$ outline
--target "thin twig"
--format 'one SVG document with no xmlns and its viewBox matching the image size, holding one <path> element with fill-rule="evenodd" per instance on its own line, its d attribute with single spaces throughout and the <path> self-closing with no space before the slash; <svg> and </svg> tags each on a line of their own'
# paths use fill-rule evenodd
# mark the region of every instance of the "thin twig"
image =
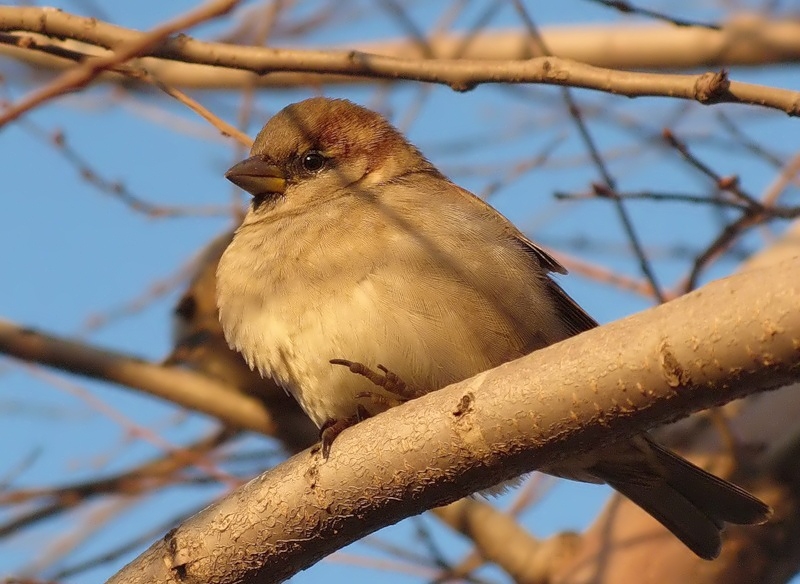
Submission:
<svg viewBox="0 0 800 584">
<path fill-rule="evenodd" d="M 622 0 L 587 0 L 610 8 L 615 9 L 625 14 L 636 14 L 657 20 L 663 21 L 681 27 L 699 27 L 717 31 L 723 29 L 720 25 L 712 23 L 706 23 L 669 16 L 663 13 L 649 9 L 638 7 Z"/>
<path fill-rule="evenodd" d="M 104 71 L 138 56 L 149 53 L 171 35 L 227 13 L 235 7 L 241 0 L 213 0 L 205 5 L 163 24 L 140 36 L 117 47 L 112 54 L 88 59 L 76 67 L 66 71 L 49 84 L 33 92 L 8 108 L 0 115 L 0 127 L 15 119 L 39 105 L 56 97 L 76 91 L 84 87 Z"/>
<path fill-rule="evenodd" d="M 78 150 L 71 146 L 62 130 L 48 132 L 29 120 L 23 120 L 21 125 L 35 136 L 51 146 L 69 162 L 79 174 L 81 178 L 101 192 L 114 198 L 122 203 L 130 209 L 151 219 L 161 219 L 183 217 L 200 217 L 223 216 L 228 215 L 228 209 L 222 206 L 212 205 L 193 206 L 187 205 L 165 205 L 155 204 L 138 195 L 122 182 L 111 180 L 105 177 L 84 158 Z"/>
<path fill-rule="evenodd" d="M 412 80 L 446 85 L 458 91 L 466 91 L 484 83 L 534 83 L 587 88 L 630 97 L 658 96 L 697 101 L 704 104 L 727 103 L 746 103 L 780 110 L 792 116 L 800 116 L 800 92 L 732 81 L 723 73 L 707 73 L 699 75 L 680 75 L 633 72 L 594 66 L 558 57 L 517 58 L 504 60 L 436 58 L 430 59 L 393 57 L 355 50 L 291 50 L 200 42 L 185 35 L 175 39 L 164 39 L 145 55 L 160 59 L 213 67 L 215 80 L 235 70 L 252 72 L 272 78 L 282 72 L 323 74 L 316 83 L 342 81 L 341 76 L 394 80 Z M 144 33 L 71 15 L 34 8 L 0 7 L 0 31 L 26 31 L 74 39 L 107 48 L 117 48 L 122 40 L 138 40 Z"/>
<path fill-rule="evenodd" d="M 663 303 L 665 298 L 657 280 L 655 274 L 623 201 L 618 198 L 613 198 L 614 207 L 635 255 L 638 260 L 641 271 L 652 287 L 653 293 L 659 303 Z M 561 91 L 569 113 L 574 122 L 595 166 L 600 174 L 606 186 L 612 191 L 616 190 L 616 182 L 607 167 L 584 120 L 568 86 L 563 86 Z M 513 0 L 514 5 L 521 19 L 528 30 L 532 40 L 536 43 L 542 52 L 549 55 L 550 53 L 543 39 L 521 0 Z"/>
</svg>

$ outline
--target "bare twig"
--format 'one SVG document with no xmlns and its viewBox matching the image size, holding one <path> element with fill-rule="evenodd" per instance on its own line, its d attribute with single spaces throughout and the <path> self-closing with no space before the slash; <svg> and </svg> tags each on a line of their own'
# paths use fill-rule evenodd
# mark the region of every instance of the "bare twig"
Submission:
<svg viewBox="0 0 800 584">
<path fill-rule="evenodd" d="M 601 155 L 569 87 L 563 85 L 562 94 L 570 116 L 574 123 L 585 146 L 607 189 L 612 191 L 616 191 L 616 182 Z M 637 259 L 643 275 L 649 282 L 655 297 L 659 302 L 664 302 L 665 298 L 632 220 L 622 200 L 618 198 L 613 198 L 614 208 Z M 513 0 L 513 4 L 530 35 L 531 39 L 543 53 L 550 54 L 549 50 L 521 0 Z"/>
<path fill-rule="evenodd" d="M 623 0 L 588 0 L 596 3 L 611 8 L 615 9 L 625 14 L 636 14 L 657 20 L 661 20 L 676 26 L 685 27 L 699 27 L 717 31 L 722 29 L 721 25 L 710 23 L 705 23 L 669 16 L 663 13 L 656 11 L 636 6 Z"/>
<path fill-rule="evenodd" d="M 122 182 L 111 180 L 102 175 L 78 150 L 72 147 L 63 131 L 59 130 L 48 132 L 29 120 L 24 120 L 24 127 L 41 140 L 54 147 L 57 152 L 63 156 L 78 173 L 80 177 L 99 191 L 116 199 L 133 211 L 144 215 L 151 219 L 159 219 L 196 216 L 226 216 L 230 210 L 222 206 L 208 205 L 186 206 L 161 205 L 146 200 L 134 192 Z"/>
<path fill-rule="evenodd" d="M 227 13 L 238 4 L 241 0 L 214 0 L 188 13 L 156 27 L 148 33 L 141 34 L 136 38 L 115 47 L 113 54 L 100 57 L 87 59 L 80 65 L 67 71 L 45 87 L 35 91 L 16 104 L 9 106 L 0 115 L 0 127 L 13 120 L 42 103 L 59 96 L 81 89 L 87 85 L 103 71 L 151 51 L 171 35 L 182 30 L 190 28 L 200 23 Z"/>
<path fill-rule="evenodd" d="M 466 91 L 484 83 L 533 83 L 588 88 L 630 97 L 661 96 L 697 101 L 704 104 L 725 103 L 746 103 L 780 110 L 792 116 L 800 115 L 800 92 L 732 81 L 723 73 L 709 73 L 698 75 L 675 75 L 617 71 L 580 63 L 559 57 L 540 57 L 502 61 L 439 58 L 431 59 L 393 57 L 352 50 L 293 50 L 206 43 L 183 36 L 176 38 L 163 38 L 148 51 L 137 52 L 161 59 L 213 66 L 214 75 L 220 76 L 226 68 L 273 76 L 281 72 L 321 73 L 325 75 L 321 82 L 343 75 L 374 79 L 413 80 L 446 85 L 458 91 Z M 150 38 L 147 34 L 63 13 L 33 8 L 0 7 L 0 30 L 33 32 L 71 38 L 114 50 L 123 42 L 145 43 L 141 37 Z M 105 70 L 122 61 L 119 57 L 106 56 L 86 62 L 91 69 L 100 62 Z M 94 78 L 93 74 L 80 77 L 87 83 Z M 149 60 L 145 68 L 153 71 Z"/>
<path fill-rule="evenodd" d="M 33 525 L 41 520 L 53 517 L 100 495 L 115 495 L 136 496 L 151 492 L 159 487 L 180 480 L 180 473 L 189 465 L 195 464 L 203 456 L 207 455 L 209 451 L 232 437 L 236 433 L 229 429 L 221 429 L 193 444 L 171 452 L 126 471 L 108 477 L 89 480 L 59 487 L 30 489 L 8 490 L 0 494 L 0 505 L 18 505 L 38 500 L 42 501 L 41 506 L 31 511 L 25 512 L 0 525 L 0 538 L 6 537 L 19 529 Z"/>
<path fill-rule="evenodd" d="M 252 145 L 252 139 L 246 134 L 214 114 L 207 108 L 178 89 L 168 86 L 160 81 L 148 73 L 147 78 L 150 82 L 161 90 L 192 110 L 219 130 L 225 136 L 229 136 L 233 138 L 244 148 L 249 149 Z"/>
<path fill-rule="evenodd" d="M 720 31 L 691 27 L 655 24 L 605 24 L 546 28 L 543 33 L 547 46 L 560 58 L 617 70 L 671 70 L 797 62 L 800 57 L 800 21 L 786 17 L 771 20 L 746 12 L 728 20 Z M 77 41 L 98 47 L 112 48 L 142 33 L 104 22 L 39 7 L 0 7 L 0 30 L 36 32 L 50 36 L 54 56 L 57 48 L 74 49 Z M 220 48 L 232 46 L 221 43 L 204 43 L 186 38 L 195 53 L 192 63 L 144 58 L 143 66 L 171 86 L 213 89 L 243 88 L 253 83 L 250 73 L 220 67 L 227 63 L 216 61 Z M 527 31 L 507 28 L 436 36 L 428 41 L 436 59 L 452 59 L 459 54 L 465 59 L 487 61 L 518 61 L 542 55 L 532 52 Z M 321 83 L 359 83 L 360 79 L 306 74 L 277 73 L 257 79 L 258 86 L 277 87 L 317 86 Z M 375 43 L 359 43 L 347 47 L 365 53 L 419 59 L 423 56 L 414 42 L 407 40 L 391 40 Z M 14 46 L 17 42 L 6 40 L 0 50 L 39 69 L 64 68 L 64 60 Z M 224 40 L 240 46 L 252 36 L 237 25 Z M 333 15 L 323 7 L 315 17 L 315 25 Z M 470 38 L 468 50 L 460 52 L 466 38 Z M 325 51 L 341 51 L 343 47 L 325 47 Z M 488 10 L 505 4 L 495 1 Z"/>
<path fill-rule="evenodd" d="M 793 218 L 800 215 L 800 208 L 796 207 L 779 208 L 772 206 L 768 207 L 741 188 L 737 177 L 724 177 L 720 175 L 691 152 L 687 145 L 681 141 L 668 129 L 663 130 L 663 139 L 682 156 L 687 163 L 712 181 L 715 188 L 731 194 L 743 202 L 745 206 L 740 217 L 726 225 L 718 235 L 694 261 L 689 273 L 680 286 L 683 292 L 694 289 L 702 272 L 712 260 L 718 257 L 751 227 L 758 225 L 774 217 Z"/>
</svg>

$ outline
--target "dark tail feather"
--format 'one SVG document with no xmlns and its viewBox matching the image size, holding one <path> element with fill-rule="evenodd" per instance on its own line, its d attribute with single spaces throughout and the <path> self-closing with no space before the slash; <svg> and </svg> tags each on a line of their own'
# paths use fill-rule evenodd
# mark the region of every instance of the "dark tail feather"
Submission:
<svg viewBox="0 0 800 584">
<path fill-rule="evenodd" d="M 609 484 L 652 516 L 671 532 L 699 557 L 710 560 L 716 558 L 721 551 L 720 524 L 694 506 L 677 491 L 669 485 L 645 486 L 633 483 L 616 483 L 610 480 Z"/>
<path fill-rule="evenodd" d="M 720 532 L 725 523 L 730 523 L 747 525 L 764 523 L 772 514 L 771 508 L 739 487 L 710 474 L 647 438 L 645 442 L 638 442 L 637 447 L 645 446 L 650 464 L 641 464 L 635 481 L 613 472 L 613 465 L 604 466 L 598 476 L 658 520 L 696 554 L 705 559 L 713 559 L 719 555 L 721 544 Z"/>
<path fill-rule="evenodd" d="M 654 442 L 648 440 L 658 462 L 666 472 L 667 482 L 676 489 L 693 504 L 715 518 L 724 522 L 742 525 L 762 524 L 768 520 L 773 513 L 770 507 L 743 489 L 703 470 L 681 457 Z"/>
</svg>

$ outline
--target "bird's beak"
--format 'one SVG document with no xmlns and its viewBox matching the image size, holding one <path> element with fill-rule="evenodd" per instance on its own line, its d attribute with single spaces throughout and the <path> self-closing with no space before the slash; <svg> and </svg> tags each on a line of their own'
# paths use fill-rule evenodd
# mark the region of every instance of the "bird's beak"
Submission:
<svg viewBox="0 0 800 584">
<path fill-rule="evenodd" d="M 286 187 L 286 177 L 279 167 L 269 163 L 259 156 L 253 156 L 233 166 L 226 172 L 225 177 L 239 187 L 254 196 L 272 194 L 283 194 Z"/>
</svg>

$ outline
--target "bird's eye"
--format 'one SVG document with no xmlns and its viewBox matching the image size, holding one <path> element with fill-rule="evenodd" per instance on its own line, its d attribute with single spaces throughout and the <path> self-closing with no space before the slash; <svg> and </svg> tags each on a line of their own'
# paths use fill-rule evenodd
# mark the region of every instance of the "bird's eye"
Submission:
<svg viewBox="0 0 800 584">
<path fill-rule="evenodd" d="M 311 172 L 317 172 L 325 166 L 326 160 L 325 156 L 319 152 L 315 151 L 310 151 L 301 156 L 301 164 L 304 170 Z"/>
</svg>

